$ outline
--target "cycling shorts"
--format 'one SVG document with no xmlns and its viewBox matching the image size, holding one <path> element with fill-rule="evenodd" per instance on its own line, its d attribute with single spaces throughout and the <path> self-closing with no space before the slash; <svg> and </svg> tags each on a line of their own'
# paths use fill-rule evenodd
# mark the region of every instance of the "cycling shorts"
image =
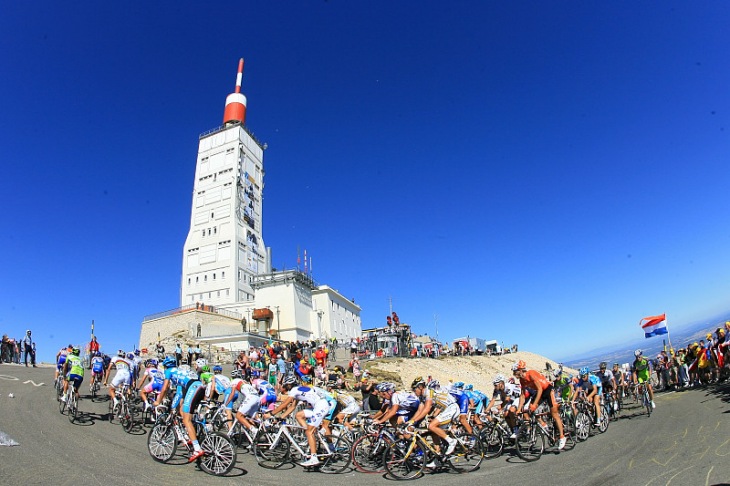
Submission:
<svg viewBox="0 0 730 486">
<path fill-rule="evenodd" d="M 338 402 L 334 401 L 334 403 L 332 403 L 328 402 L 329 410 L 329 411 L 325 417 L 326 420 L 332 421 L 332 420 L 337 414 L 341 408 Z"/>
<path fill-rule="evenodd" d="M 232 392 L 234 395 L 232 399 L 226 406 L 227 409 L 232 410 L 234 402 L 237 400 L 239 395 L 238 392 L 234 392 L 233 389 L 228 388 L 225 392 L 223 398 L 223 403 L 226 403 Z"/>
<path fill-rule="evenodd" d="M 356 403 L 358 402 L 353 402 L 339 412 L 340 413 L 345 415 L 346 416 L 352 416 L 356 415 L 361 411 L 361 407 Z"/>
<path fill-rule="evenodd" d="M 131 385 L 131 377 L 129 371 L 125 369 L 117 370 L 117 371 L 111 383 L 112 387 L 116 388 L 123 384 Z"/>
<path fill-rule="evenodd" d="M 205 395 L 206 385 L 200 381 L 196 380 L 187 388 L 183 402 L 182 413 L 193 413 Z"/>
<path fill-rule="evenodd" d="M 251 418 L 260 410 L 261 404 L 258 396 L 254 395 L 246 395 L 246 397 L 239 406 L 238 411 L 245 416 Z"/>
<path fill-rule="evenodd" d="M 304 414 L 307 424 L 314 427 L 319 427 L 330 409 L 329 403 L 325 400 L 319 400 L 314 405 L 313 409 L 305 409 Z"/>
<path fill-rule="evenodd" d="M 144 393 L 159 392 L 162 390 L 164 382 L 161 382 L 154 381 L 149 383 L 143 388 Z"/>
<path fill-rule="evenodd" d="M 83 381 L 83 376 L 78 375 L 74 374 L 70 374 L 67 379 L 69 382 L 73 384 L 75 390 L 78 390 L 80 385 Z"/>
<path fill-rule="evenodd" d="M 438 414 L 435 418 L 439 423 L 439 427 L 443 427 L 454 421 L 455 423 L 458 419 L 461 413 L 459 405 L 454 403 L 447 406 L 442 412 Z"/>
</svg>

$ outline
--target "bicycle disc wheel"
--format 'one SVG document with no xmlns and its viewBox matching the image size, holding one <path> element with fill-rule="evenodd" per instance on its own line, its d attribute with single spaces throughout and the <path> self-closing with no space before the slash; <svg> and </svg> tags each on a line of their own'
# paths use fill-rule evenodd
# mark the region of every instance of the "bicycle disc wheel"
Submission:
<svg viewBox="0 0 730 486">
<path fill-rule="evenodd" d="M 320 472 L 328 474 L 335 474 L 343 471 L 351 464 L 351 454 L 352 446 L 349 440 L 342 435 L 335 436 L 328 435 L 324 437 L 324 444 L 319 443 L 320 451 L 325 453 L 319 457 L 322 462 L 319 468 Z M 326 445 L 328 450 L 323 450 Z"/>
<path fill-rule="evenodd" d="M 202 470 L 210 475 L 221 476 L 227 474 L 235 466 L 237 455 L 235 446 L 226 435 L 215 431 L 206 434 L 201 444 L 201 448 L 204 450 L 205 454 L 200 460 L 199 464 Z"/>
<path fill-rule="evenodd" d="M 173 427 L 162 424 L 158 424 L 152 428 L 148 437 L 148 450 L 153 459 L 156 461 L 164 463 L 174 456 L 177 448 L 177 441 Z"/>
<path fill-rule="evenodd" d="M 456 472 L 463 473 L 474 471 L 479 467 L 484 457 L 484 453 L 482 449 L 482 443 L 476 435 L 465 434 L 457 437 L 457 444 L 452 454 L 448 456 L 446 460 L 451 468 Z"/>
<path fill-rule="evenodd" d="M 384 472 L 385 468 L 383 459 L 384 453 L 389 444 L 389 440 L 384 436 L 379 437 L 375 433 L 362 436 L 356 440 L 352 447 L 352 461 L 358 471 L 366 473 L 373 473 Z"/>
<path fill-rule="evenodd" d="M 503 450 L 503 431 L 497 426 L 488 425 L 481 431 L 479 435 L 484 455 L 487 459 L 495 458 L 500 456 Z"/>
<path fill-rule="evenodd" d="M 525 423 L 518 428 L 516 443 L 516 451 L 519 457 L 528 462 L 531 462 L 539 459 L 544 451 L 545 443 L 545 438 L 540 428 L 529 423 Z"/>
<path fill-rule="evenodd" d="M 271 469 L 275 469 L 280 467 L 290 459 L 290 445 L 288 439 L 284 436 L 279 437 L 278 442 L 272 446 L 272 444 L 276 437 L 276 434 L 260 430 L 254 440 L 254 455 L 259 465 L 265 468 Z"/>
<path fill-rule="evenodd" d="M 399 440 L 390 444 L 385 453 L 384 460 L 384 466 L 389 476 L 397 480 L 406 480 L 413 479 L 422 475 L 426 462 L 426 454 L 421 445 L 417 442 L 413 444 L 412 451 L 410 442 Z"/>
<path fill-rule="evenodd" d="M 584 441 L 588 438 L 590 434 L 590 430 L 591 426 L 590 419 L 585 413 L 579 412 L 575 417 L 575 435 L 578 441 Z"/>
</svg>

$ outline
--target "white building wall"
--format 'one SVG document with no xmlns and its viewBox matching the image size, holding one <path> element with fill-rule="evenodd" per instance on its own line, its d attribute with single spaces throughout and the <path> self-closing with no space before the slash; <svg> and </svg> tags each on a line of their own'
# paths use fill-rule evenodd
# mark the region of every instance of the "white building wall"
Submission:
<svg viewBox="0 0 730 486">
<path fill-rule="evenodd" d="M 314 307 L 314 313 L 317 320 L 315 326 L 319 335 L 314 336 L 318 338 L 335 338 L 339 340 L 345 340 L 361 336 L 362 332 L 360 313 L 361 309 L 358 305 L 343 296 L 337 291 L 323 284 L 312 292 Z"/>
<path fill-rule="evenodd" d="M 236 124 L 200 138 L 191 209 L 190 229 L 183 249 L 182 276 L 180 305 L 185 306 L 199 302 L 211 305 L 220 305 L 238 302 L 253 302 L 254 294 L 251 284 L 254 275 L 266 271 L 266 255 L 262 232 L 263 150 L 241 125 Z"/>
</svg>

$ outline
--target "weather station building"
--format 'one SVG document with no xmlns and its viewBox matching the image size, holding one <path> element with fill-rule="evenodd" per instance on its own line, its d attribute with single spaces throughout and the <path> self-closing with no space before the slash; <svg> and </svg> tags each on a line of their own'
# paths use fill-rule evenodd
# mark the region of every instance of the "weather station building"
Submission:
<svg viewBox="0 0 730 486">
<path fill-rule="evenodd" d="M 271 263 L 271 248 L 265 247 L 263 237 L 264 153 L 267 147 L 257 139 L 245 124 L 247 101 L 241 90 L 244 61 L 239 61 L 235 91 L 226 97 L 223 124 L 200 135 L 192 198 L 189 232 L 183 247 L 180 304 L 177 308 L 145 317 L 141 326 L 139 346 L 151 352 L 157 342 L 163 342 L 170 353 L 169 343 L 201 343 L 201 347 L 215 347 L 219 352 L 244 350 L 271 340 L 300 341 L 315 339 L 347 339 L 361 335 L 360 307 L 329 286 L 316 284 L 310 272 L 304 270 L 273 271 Z"/>
</svg>

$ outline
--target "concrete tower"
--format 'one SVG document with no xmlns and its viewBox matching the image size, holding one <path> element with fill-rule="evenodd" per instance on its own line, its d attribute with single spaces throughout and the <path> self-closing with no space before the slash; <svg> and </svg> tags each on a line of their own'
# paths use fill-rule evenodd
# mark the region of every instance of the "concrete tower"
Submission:
<svg viewBox="0 0 730 486">
<path fill-rule="evenodd" d="M 243 63 L 242 58 L 239 62 L 235 91 L 226 98 L 223 125 L 204 133 L 200 137 L 192 200 L 190 227 L 183 250 L 181 297 L 181 306 L 196 305 L 235 307 L 237 303 L 252 303 L 255 295 L 251 285 L 256 274 L 269 272 L 262 232 L 263 153 L 265 148 L 245 127 L 246 99 L 241 90 Z"/>
</svg>

